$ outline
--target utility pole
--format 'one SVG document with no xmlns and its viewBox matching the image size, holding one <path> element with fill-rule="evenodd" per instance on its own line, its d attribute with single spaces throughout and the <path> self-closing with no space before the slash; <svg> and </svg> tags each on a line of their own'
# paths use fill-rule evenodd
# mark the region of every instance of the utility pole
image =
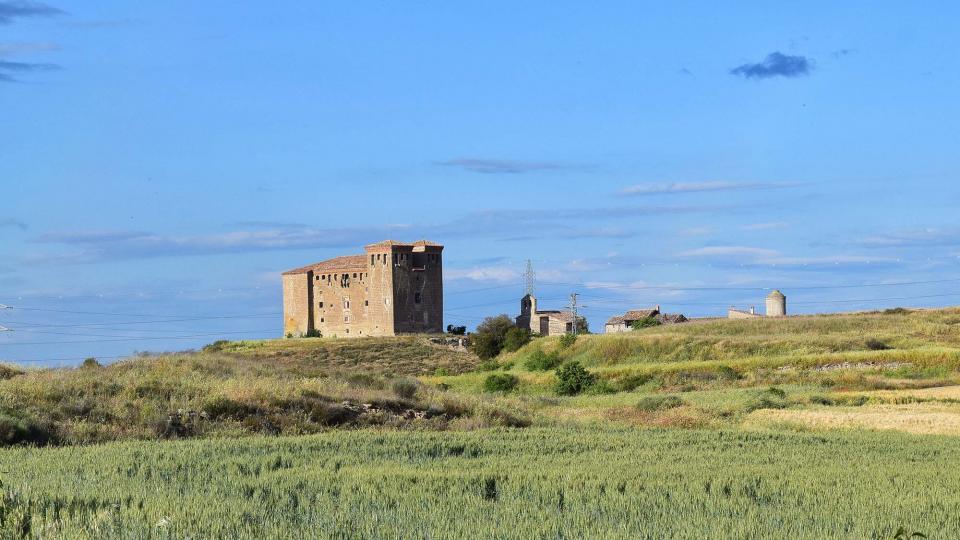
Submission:
<svg viewBox="0 0 960 540">
<path fill-rule="evenodd" d="M 570 296 L 570 306 L 569 306 L 573 316 L 573 325 L 572 327 L 574 336 L 578 334 L 579 318 L 578 316 L 577 293 L 572 293 Z"/>
<path fill-rule="evenodd" d="M 535 273 L 533 267 L 532 260 L 528 259 L 526 265 L 526 270 L 524 274 L 523 274 L 525 282 L 525 294 L 528 295 L 533 296 L 535 287 Z"/>
</svg>

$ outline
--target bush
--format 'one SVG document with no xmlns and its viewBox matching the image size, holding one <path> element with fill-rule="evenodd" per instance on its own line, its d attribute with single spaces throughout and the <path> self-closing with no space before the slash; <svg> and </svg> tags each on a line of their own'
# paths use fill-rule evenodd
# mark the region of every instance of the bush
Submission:
<svg viewBox="0 0 960 540">
<path fill-rule="evenodd" d="M 484 392 L 509 392 L 517 386 L 519 380 L 514 375 L 506 373 L 501 374 L 495 374 L 489 375 L 484 381 L 483 386 Z"/>
<path fill-rule="evenodd" d="M 866 349 L 873 351 L 888 350 L 892 348 L 884 342 L 877 339 L 868 339 L 865 343 Z"/>
<path fill-rule="evenodd" d="M 828 405 L 834 405 L 834 401 L 825 396 L 819 395 L 812 395 L 809 397 L 809 401 L 811 404 Z"/>
<path fill-rule="evenodd" d="M 636 374 L 631 374 L 623 378 L 616 381 L 617 388 L 621 391 L 632 391 L 641 386 L 653 380 L 653 376 L 646 373 L 634 373 Z"/>
<path fill-rule="evenodd" d="M 33 419 L 24 418 L 13 416 L 0 412 L 0 445 L 10 445 L 22 443 L 43 444 L 50 442 L 53 438 L 52 428 L 41 424 Z"/>
<path fill-rule="evenodd" d="M 202 349 L 202 351 L 207 353 L 218 352 L 222 351 L 230 342 L 227 340 L 217 340 L 205 346 Z"/>
<path fill-rule="evenodd" d="M 100 368 L 101 364 L 93 357 L 88 357 L 81 363 L 81 368 L 86 369 L 91 369 Z"/>
<path fill-rule="evenodd" d="M 304 337 L 311 338 L 318 338 L 322 337 L 322 336 L 321 332 L 317 329 L 315 328 L 311 328 L 307 330 L 307 331 L 304 335 Z"/>
<path fill-rule="evenodd" d="M 554 369 L 562 363 L 558 352 L 555 351 L 548 354 L 540 349 L 536 349 L 524 362 L 524 366 L 530 371 L 546 371 Z"/>
<path fill-rule="evenodd" d="M 560 337 L 560 347 L 565 349 L 571 347 L 576 343 L 578 335 L 571 333 L 567 333 Z"/>
<path fill-rule="evenodd" d="M 645 328 L 651 327 L 658 326 L 662 324 L 657 318 L 653 317 L 645 317 L 645 318 L 634 321 L 631 324 L 631 330 L 639 330 Z"/>
<path fill-rule="evenodd" d="M 893 308 L 887 309 L 882 312 L 885 315 L 902 315 L 910 313 L 910 310 L 902 307 Z"/>
<path fill-rule="evenodd" d="M 410 379 L 395 379 L 391 385 L 391 389 L 396 396 L 403 399 L 412 399 L 419 388 L 419 384 L 417 381 Z"/>
<path fill-rule="evenodd" d="M 682 399 L 676 396 L 669 395 L 667 396 L 648 396 L 641 399 L 636 405 L 636 409 L 647 412 L 662 411 L 684 406 L 685 402 Z"/>
<path fill-rule="evenodd" d="M 508 315 L 498 315 L 500 316 L 486 318 L 477 328 L 476 334 L 473 335 L 471 341 L 471 348 L 475 354 L 483 360 L 489 359 L 495 357 L 503 350 L 506 336 L 510 329 L 515 328 L 513 320 Z"/>
<path fill-rule="evenodd" d="M 557 381 L 555 389 L 559 395 L 575 395 L 580 393 L 587 389 L 595 383 L 597 378 L 595 374 L 588 372 L 579 362 L 573 361 L 565 364 L 559 368 L 556 372 Z"/>
<path fill-rule="evenodd" d="M 215 396 L 204 402 L 201 411 L 206 412 L 210 419 L 222 419 L 226 418 L 236 420 L 241 420 L 252 414 L 257 412 L 256 407 L 248 405 L 232 399 L 222 396 Z"/>
<path fill-rule="evenodd" d="M 476 368 L 477 371 L 494 371 L 500 368 L 500 365 L 496 361 L 492 360 L 488 360 L 478 364 Z"/>
<path fill-rule="evenodd" d="M 513 352 L 518 350 L 529 342 L 531 338 L 529 330 L 516 327 L 512 327 L 506 331 L 504 338 L 503 346 L 502 350 L 508 352 Z"/>
</svg>

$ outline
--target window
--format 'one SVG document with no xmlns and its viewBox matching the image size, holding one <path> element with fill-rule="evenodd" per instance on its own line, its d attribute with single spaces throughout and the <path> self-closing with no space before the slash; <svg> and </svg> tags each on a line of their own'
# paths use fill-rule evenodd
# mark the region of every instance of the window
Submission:
<svg viewBox="0 0 960 540">
<path fill-rule="evenodd" d="M 349 322 L 349 316 L 344 316 L 344 322 L 347 323 Z"/>
<path fill-rule="evenodd" d="M 325 302 L 321 301 L 319 303 L 319 308 L 323 309 L 322 308 L 324 307 L 324 303 Z"/>
<path fill-rule="evenodd" d="M 416 304 L 420 304 L 421 302 L 421 294 L 420 292 L 416 292 L 415 295 L 414 300 Z"/>
<path fill-rule="evenodd" d="M 370 261 L 371 267 L 374 263 L 374 256 L 372 253 L 370 257 Z"/>
<path fill-rule="evenodd" d="M 322 316 L 320 319 L 321 324 L 322 323 L 324 322 L 324 318 Z"/>
<path fill-rule="evenodd" d="M 364 301 L 364 307 L 369 306 L 369 301 L 367 300 Z"/>
</svg>

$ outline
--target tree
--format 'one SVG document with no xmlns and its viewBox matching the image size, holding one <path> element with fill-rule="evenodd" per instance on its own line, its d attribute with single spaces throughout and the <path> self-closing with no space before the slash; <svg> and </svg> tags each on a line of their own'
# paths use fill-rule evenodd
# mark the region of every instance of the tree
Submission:
<svg viewBox="0 0 960 540">
<path fill-rule="evenodd" d="M 579 334 L 590 334 L 589 326 L 588 322 L 586 318 L 582 316 L 577 316 L 577 330 Z"/>
<path fill-rule="evenodd" d="M 507 330 L 504 338 L 503 351 L 512 352 L 518 350 L 529 342 L 531 338 L 530 331 L 527 329 L 523 329 L 515 326 Z"/>
<path fill-rule="evenodd" d="M 498 355 L 504 347 L 507 333 L 511 328 L 515 328 L 513 320 L 507 315 L 501 315 L 494 317 L 488 317 L 477 327 L 477 331 L 471 338 L 471 348 L 476 355 L 484 360 L 492 358 Z"/>
<path fill-rule="evenodd" d="M 658 319 L 654 317 L 649 316 L 642 319 L 636 320 L 631 323 L 631 330 L 637 330 L 650 327 L 658 326 L 662 323 Z"/>
</svg>

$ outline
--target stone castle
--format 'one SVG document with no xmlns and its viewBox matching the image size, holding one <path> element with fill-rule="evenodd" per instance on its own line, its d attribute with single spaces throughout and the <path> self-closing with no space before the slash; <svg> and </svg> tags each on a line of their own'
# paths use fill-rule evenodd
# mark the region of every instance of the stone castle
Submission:
<svg viewBox="0 0 960 540">
<path fill-rule="evenodd" d="M 443 333 L 442 245 L 423 240 L 411 243 L 403 243 L 390 240 L 365 246 L 365 254 L 338 257 L 285 272 L 282 276 L 284 317 L 284 336 L 315 335 L 344 337 L 389 336 L 406 333 Z"/>
</svg>

